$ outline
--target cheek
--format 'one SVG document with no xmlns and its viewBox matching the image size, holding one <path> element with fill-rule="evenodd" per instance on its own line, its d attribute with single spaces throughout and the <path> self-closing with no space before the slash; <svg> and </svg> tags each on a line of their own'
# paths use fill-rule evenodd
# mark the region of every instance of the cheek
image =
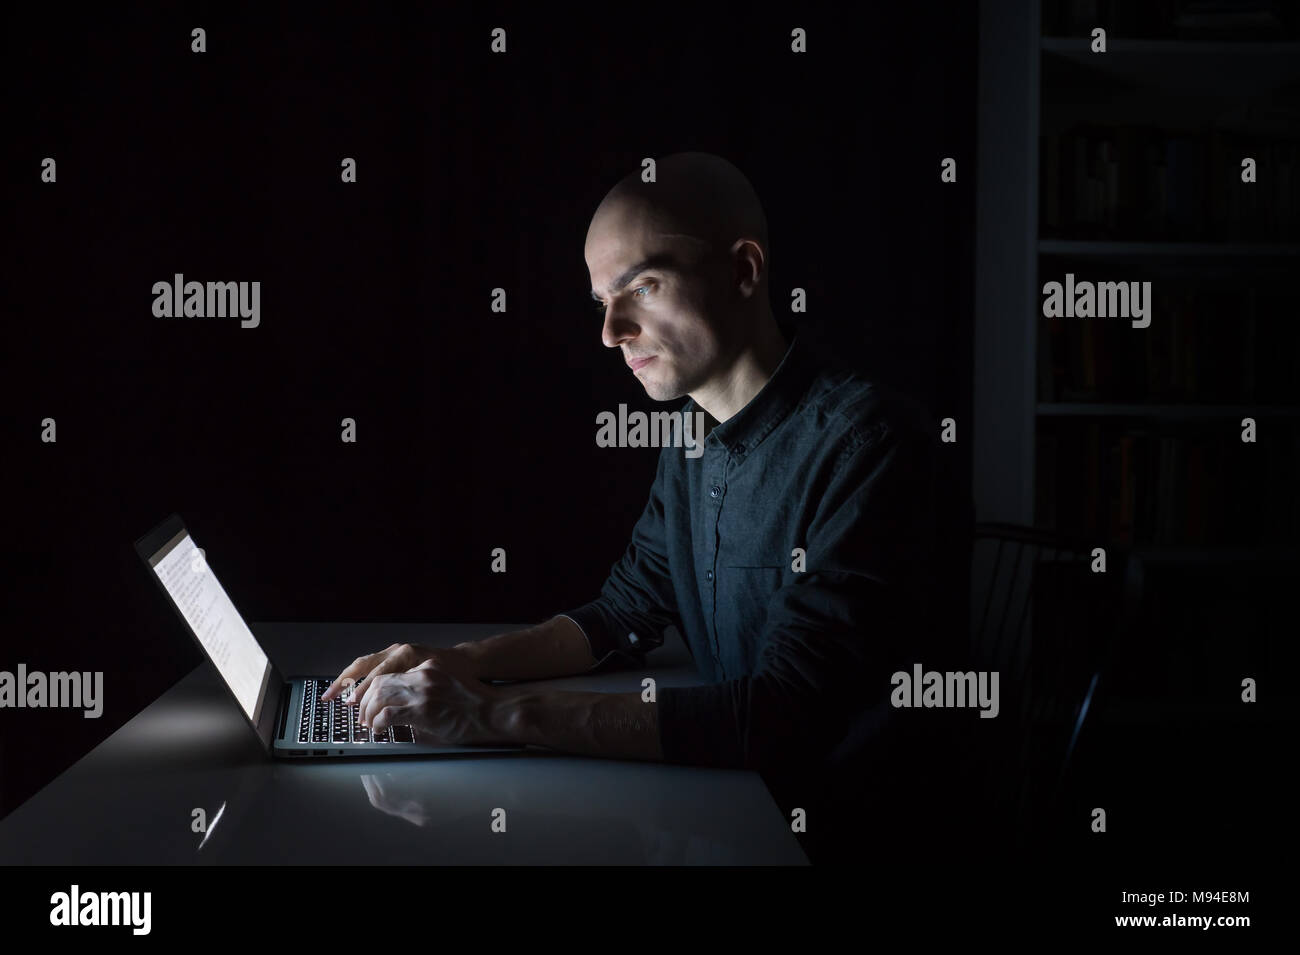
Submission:
<svg viewBox="0 0 1300 955">
<path fill-rule="evenodd" d="M 717 351 L 717 344 L 710 330 L 702 324 L 692 326 L 687 335 L 683 336 L 677 356 L 679 364 L 683 367 L 693 368 L 708 365 Z"/>
<path fill-rule="evenodd" d="M 712 352 L 715 347 L 712 331 L 691 302 L 683 302 L 679 300 L 668 306 L 661 313 L 656 336 L 662 344 L 665 350 L 679 362 L 689 363 L 703 353 Z"/>
</svg>

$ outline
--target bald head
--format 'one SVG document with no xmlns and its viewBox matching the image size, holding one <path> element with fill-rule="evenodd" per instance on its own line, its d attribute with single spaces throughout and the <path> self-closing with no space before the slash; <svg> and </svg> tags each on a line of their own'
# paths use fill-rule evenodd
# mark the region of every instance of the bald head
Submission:
<svg viewBox="0 0 1300 955">
<path fill-rule="evenodd" d="M 783 355 L 785 344 L 773 320 L 767 297 L 767 279 L 770 261 L 766 217 L 751 183 L 736 167 L 723 158 L 708 153 L 688 152 L 670 155 L 656 162 L 656 182 L 642 182 L 639 170 L 623 178 L 606 195 L 593 215 L 587 235 L 585 251 L 594 297 L 604 315 L 603 343 L 622 349 L 624 357 L 651 397 L 662 400 L 729 387 L 726 383 L 754 353 Z"/>
<path fill-rule="evenodd" d="M 769 265 L 770 255 L 766 218 L 760 202 L 750 182 L 738 168 L 722 157 L 702 152 L 681 152 L 666 157 L 656 162 L 656 182 L 643 182 L 639 170 L 628 174 L 608 192 L 593 216 L 592 229 L 603 217 L 623 215 L 631 207 L 652 218 L 666 234 L 677 235 L 703 252 L 728 250 L 737 239 L 746 238 L 756 239 Z"/>
</svg>

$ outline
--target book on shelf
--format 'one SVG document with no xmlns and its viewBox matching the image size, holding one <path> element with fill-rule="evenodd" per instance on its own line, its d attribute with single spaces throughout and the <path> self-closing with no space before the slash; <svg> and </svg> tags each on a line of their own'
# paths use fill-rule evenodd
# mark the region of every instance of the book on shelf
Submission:
<svg viewBox="0 0 1300 955">
<path fill-rule="evenodd" d="M 1160 426 L 1083 420 L 1040 425 L 1036 448 L 1036 523 L 1040 526 L 1117 545 L 1193 547 L 1238 546 L 1293 546 L 1300 531 L 1300 501 L 1293 491 L 1300 483 L 1300 422 L 1269 422 L 1265 438 L 1253 445 L 1241 442 L 1238 424 L 1192 433 L 1164 430 Z"/>
<path fill-rule="evenodd" d="M 1115 0 L 1045 0 L 1042 7 L 1042 28 L 1045 35 L 1088 37 L 1093 27 L 1103 27 L 1112 36 L 1126 38 L 1209 41 L 1280 41 L 1297 37 L 1297 10 L 1289 0 Z"/>
<path fill-rule="evenodd" d="M 1168 130 L 1149 125 L 1108 125 L 1080 124 L 1060 133 L 1040 135 L 1040 233 L 1047 238 L 1189 242 L 1287 242 L 1300 240 L 1300 140 L 1277 142 L 1274 138 L 1215 128 L 1207 130 Z M 1242 183 L 1242 161 L 1248 157 L 1256 161 L 1256 182 Z"/>
<path fill-rule="evenodd" d="M 1135 330 L 1128 323 L 1106 319 L 1038 318 L 1037 375 L 1040 402 L 1078 402 L 1236 404 L 1294 402 L 1284 364 L 1300 352 L 1300 328 L 1288 317 L 1286 288 L 1251 285 L 1244 289 L 1204 286 L 1194 281 L 1178 284 L 1166 280 L 1153 285 L 1152 321 L 1149 327 Z"/>
</svg>

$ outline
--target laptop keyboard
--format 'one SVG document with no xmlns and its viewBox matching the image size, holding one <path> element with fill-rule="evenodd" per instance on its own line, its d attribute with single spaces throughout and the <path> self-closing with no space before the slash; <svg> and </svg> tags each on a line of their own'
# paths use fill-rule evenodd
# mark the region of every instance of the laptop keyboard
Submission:
<svg viewBox="0 0 1300 955">
<path fill-rule="evenodd" d="M 299 723 L 298 743 L 415 743 L 414 728 L 408 725 L 393 725 L 374 734 L 370 728 L 361 726 L 358 721 L 359 707 L 344 704 L 339 697 L 324 703 L 319 698 L 332 682 L 332 678 L 309 678 L 304 681 L 303 703 Z"/>
</svg>

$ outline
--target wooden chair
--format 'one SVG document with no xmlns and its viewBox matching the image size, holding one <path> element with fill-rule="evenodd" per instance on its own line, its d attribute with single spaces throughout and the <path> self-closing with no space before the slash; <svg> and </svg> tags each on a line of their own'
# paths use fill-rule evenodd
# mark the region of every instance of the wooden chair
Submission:
<svg viewBox="0 0 1300 955">
<path fill-rule="evenodd" d="M 1142 561 L 1131 551 L 1100 541 L 1069 539 L 1050 531 L 1009 524 L 976 523 L 972 551 L 971 652 L 977 668 L 999 671 L 1002 725 L 987 731 L 981 744 L 981 789 L 998 824 L 1013 827 L 1020 847 L 1035 846 L 1054 835 L 1060 820 L 1063 791 L 1075 754 L 1104 693 L 1113 667 L 1123 664 L 1116 652 L 1134 638 L 1143 582 Z M 1105 548 L 1106 572 L 1093 572 L 1093 548 Z M 1087 826 L 1086 816 L 1068 823 Z"/>
</svg>

